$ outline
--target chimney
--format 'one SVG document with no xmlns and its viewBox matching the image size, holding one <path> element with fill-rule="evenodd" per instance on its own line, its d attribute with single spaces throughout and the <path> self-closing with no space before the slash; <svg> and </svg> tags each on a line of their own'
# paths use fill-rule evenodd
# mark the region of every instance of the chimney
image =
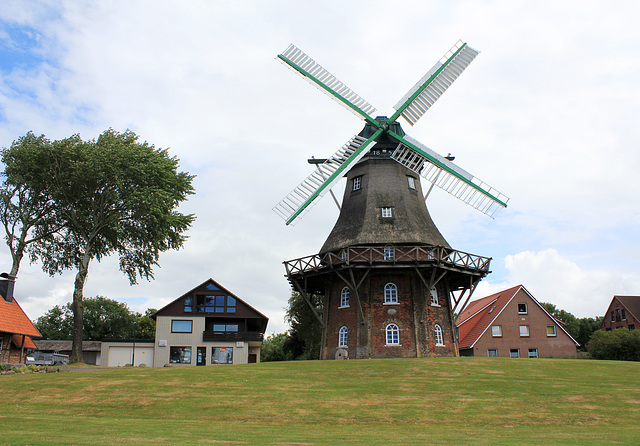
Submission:
<svg viewBox="0 0 640 446">
<path fill-rule="evenodd" d="M 0 273 L 0 294 L 5 301 L 9 303 L 13 302 L 13 296 L 15 280 L 16 276 L 12 276 L 7 273 Z"/>
</svg>

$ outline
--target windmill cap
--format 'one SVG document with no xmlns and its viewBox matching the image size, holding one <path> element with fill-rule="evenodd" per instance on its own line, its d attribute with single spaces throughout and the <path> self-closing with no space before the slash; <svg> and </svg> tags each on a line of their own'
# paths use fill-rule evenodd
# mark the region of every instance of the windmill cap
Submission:
<svg viewBox="0 0 640 446">
<path fill-rule="evenodd" d="M 359 135 L 367 139 L 373 135 L 378 129 L 369 123 L 366 123 L 364 128 Z M 405 134 L 401 127 L 399 122 L 395 121 L 389 124 L 388 129 L 389 130 L 403 137 Z M 384 116 L 378 116 L 374 119 L 381 124 L 385 125 L 388 121 L 388 117 Z M 385 136 L 381 136 L 378 141 Z"/>
</svg>

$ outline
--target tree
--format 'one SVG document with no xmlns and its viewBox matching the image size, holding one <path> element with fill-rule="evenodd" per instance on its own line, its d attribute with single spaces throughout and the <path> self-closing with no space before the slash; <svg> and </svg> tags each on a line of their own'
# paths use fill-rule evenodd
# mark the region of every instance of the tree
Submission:
<svg viewBox="0 0 640 446">
<path fill-rule="evenodd" d="M 29 246 L 54 233 L 61 229 L 62 223 L 56 217 L 54 203 L 46 188 L 28 186 L 33 178 L 44 174 L 47 165 L 43 162 L 52 146 L 51 142 L 42 135 L 38 137 L 29 131 L 26 135 L 13 142 L 11 149 L 2 149 L 2 160 L 5 165 L 11 165 L 12 157 L 19 153 L 22 158 L 23 172 L 16 172 L 10 176 L 3 172 L 0 188 L 0 219 L 4 228 L 6 242 L 9 248 L 12 259 L 10 278 L 16 278 L 21 262 Z M 33 255 L 31 261 L 37 260 Z"/>
<path fill-rule="evenodd" d="M 593 333 L 600 329 L 601 317 L 591 318 L 577 318 L 572 314 L 562 309 L 558 309 L 554 304 L 544 302 L 540 304 L 555 318 L 562 322 L 563 326 L 580 345 L 579 349 L 583 351 L 587 350 L 586 346 L 590 339 Z"/>
<path fill-rule="evenodd" d="M 136 339 L 153 339 L 155 335 L 155 321 L 148 316 L 156 312 L 150 308 L 143 314 L 131 312 L 126 304 L 101 296 L 84 299 L 84 306 L 83 331 L 85 340 L 98 341 L 108 338 L 121 339 L 131 339 L 134 335 L 134 329 Z M 42 335 L 42 339 L 57 340 L 73 340 L 73 326 L 74 316 L 71 302 L 61 307 L 57 305 L 38 318 L 34 324 Z"/>
<path fill-rule="evenodd" d="M 305 300 L 299 293 L 293 292 L 289 299 L 285 317 L 290 326 L 289 337 L 285 345 L 285 349 L 292 352 L 294 359 L 318 359 L 321 347 L 322 327 L 313 311 L 314 309 L 317 315 L 323 315 L 323 297 L 318 295 L 309 295 L 310 304 L 313 306 L 313 310 Z"/>
<path fill-rule="evenodd" d="M 611 331 L 605 331 L 599 330 L 594 333 L 587 346 L 591 356 L 596 359 L 640 361 L 640 330 L 629 330 L 625 328 L 619 328 Z"/>
<path fill-rule="evenodd" d="M 286 344 L 289 338 L 288 333 L 281 333 L 279 334 L 271 334 L 264 340 L 260 351 L 261 355 L 260 362 L 286 361 L 293 359 L 293 352 L 286 350 Z"/>
<path fill-rule="evenodd" d="M 97 140 L 83 141 L 78 134 L 52 143 L 38 162 L 47 168 L 31 171 L 32 159 L 28 151 L 11 148 L 3 154 L 7 179 L 12 184 L 24 184 L 28 189 L 45 191 L 55 204 L 55 216 L 63 225 L 59 231 L 34 243 L 32 253 L 42 262 L 43 270 L 52 275 L 71 268 L 76 268 L 72 306 L 74 317 L 71 361 L 80 361 L 82 357 L 83 323 L 83 290 L 90 262 L 117 253 L 121 270 L 128 276 L 131 284 L 137 283 L 138 276 L 150 280 L 161 252 L 182 247 L 186 238 L 183 234 L 190 226 L 195 217 L 177 212 L 176 208 L 193 192 L 192 175 L 178 171 L 178 159 L 169 156 L 166 149 L 156 149 L 146 142 L 140 143 L 136 134 L 130 131 L 122 133 L 109 129 L 101 134 Z"/>
</svg>

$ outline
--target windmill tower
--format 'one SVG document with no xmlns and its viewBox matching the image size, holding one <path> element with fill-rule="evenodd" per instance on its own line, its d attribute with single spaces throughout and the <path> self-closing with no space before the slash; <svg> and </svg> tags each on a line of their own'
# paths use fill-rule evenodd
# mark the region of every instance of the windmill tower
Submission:
<svg viewBox="0 0 640 446">
<path fill-rule="evenodd" d="M 480 280 L 489 273 L 490 258 L 470 254 L 453 249 L 446 241 L 431 219 L 425 201 L 434 184 L 489 216 L 507 205 L 508 198 L 453 163 L 451 157 L 443 157 L 404 133 L 397 120 L 401 115 L 411 126 L 428 110 L 477 55 L 477 51 L 460 41 L 394 106 L 395 112 L 390 116 L 373 116 L 375 109 L 294 45 L 277 57 L 286 64 L 365 121 L 365 127 L 332 156 L 325 160 L 311 160 L 317 169 L 273 209 L 289 224 L 308 211 L 310 205 L 346 176 L 347 181 L 338 220 L 318 254 L 284 262 L 289 281 L 308 303 L 310 294 L 324 295 L 324 314 L 315 316 L 323 328 L 321 357 L 325 359 L 397 357 L 454 356 L 458 354 L 453 314 L 463 309 Z M 420 177 L 431 184 L 426 194 L 422 191 Z"/>
</svg>

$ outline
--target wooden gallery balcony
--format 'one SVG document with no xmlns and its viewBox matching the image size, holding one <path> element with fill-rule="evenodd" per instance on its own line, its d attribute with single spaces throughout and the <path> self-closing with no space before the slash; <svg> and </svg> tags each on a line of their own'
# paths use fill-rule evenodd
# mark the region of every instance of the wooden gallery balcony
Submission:
<svg viewBox="0 0 640 446">
<path fill-rule="evenodd" d="M 227 342 L 246 341 L 244 342 L 254 341 L 263 342 L 263 333 L 258 332 L 238 331 L 233 332 L 203 331 L 203 342 L 209 342 L 214 341 Z"/>
</svg>

